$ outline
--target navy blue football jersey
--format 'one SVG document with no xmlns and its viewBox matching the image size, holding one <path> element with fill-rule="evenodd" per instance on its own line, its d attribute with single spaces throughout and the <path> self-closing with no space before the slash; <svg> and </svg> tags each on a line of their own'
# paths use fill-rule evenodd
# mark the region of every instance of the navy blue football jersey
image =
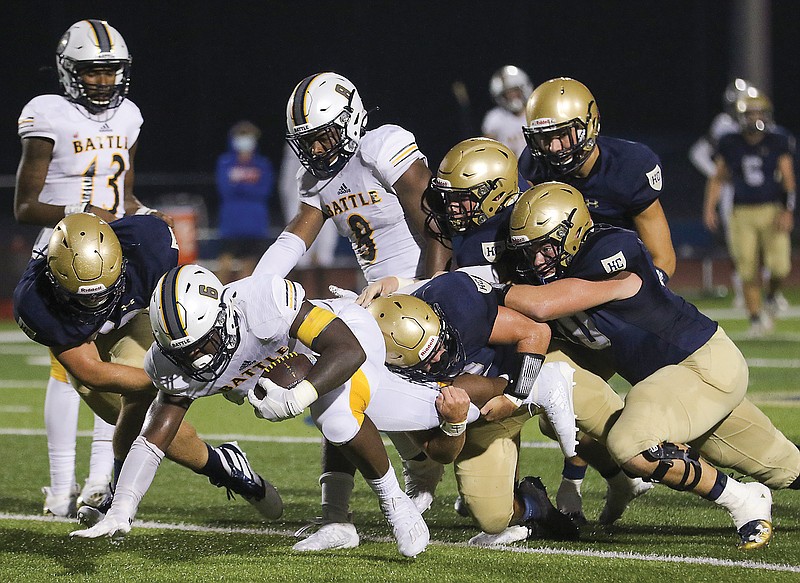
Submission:
<svg viewBox="0 0 800 583">
<path fill-rule="evenodd" d="M 634 228 L 633 218 L 647 208 L 659 197 L 663 184 L 659 158 L 650 148 L 643 144 L 615 138 L 599 136 L 597 142 L 601 153 L 589 176 L 585 178 L 557 175 L 543 159 L 533 157 L 529 147 L 525 148 L 519 160 L 520 175 L 533 185 L 554 180 L 566 183 L 578 189 L 583 195 L 595 223 L 605 223 L 630 229 Z M 520 189 L 526 189 L 521 183 Z"/>
<path fill-rule="evenodd" d="M 778 159 L 785 154 L 789 154 L 794 160 L 795 150 L 795 140 L 785 129 L 777 128 L 764 134 L 762 141 L 754 145 L 748 144 L 741 133 L 726 134 L 720 139 L 717 150 L 724 160 L 730 172 L 734 191 L 734 204 L 757 204 L 782 201 L 785 195 L 778 170 Z"/>
<path fill-rule="evenodd" d="M 104 321 L 84 322 L 68 313 L 55 302 L 51 285 L 45 275 L 46 257 L 32 258 L 14 292 L 14 317 L 20 327 L 33 340 L 46 346 L 74 346 L 89 340 L 109 321 L 115 328 L 121 326 L 136 313 L 149 306 L 150 297 L 159 278 L 167 271 L 178 264 L 178 248 L 171 229 L 159 218 L 146 215 L 124 217 L 110 224 L 120 242 L 126 262 L 125 281 L 125 290 L 114 309 Z"/>
<path fill-rule="evenodd" d="M 595 281 L 608 279 L 618 272 L 627 271 L 637 274 L 642 280 L 642 287 L 636 295 L 628 299 L 610 302 L 556 322 L 555 326 L 560 335 L 585 346 L 597 349 L 610 348 L 614 369 L 633 385 L 665 366 L 678 364 L 706 343 L 717 330 L 718 324 L 699 312 L 696 307 L 661 284 L 649 254 L 634 232 L 610 226 L 598 226 L 590 234 L 562 276 Z"/>
<path fill-rule="evenodd" d="M 492 347 L 488 344 L 498 311 L 498 298 L 497 293 L 488 282 L 462 272 L 454 271 L 435 277 L 416 290 L 412 294 L 430 304 L 438 304 L 448 324 L 458 332 L 466 354 L 466 364 L 462 372 L 494 377 L 509 372 L 511 358 L 506 347 Z"/>
<path fill-rule="evenodd" d="M 503 210 L 480 225 L 472 228 L 463 234 L 455 236 L 452 240 L 454 263 L 457 268 L 497 264 L 506 251 L 510 218 L 513 206 Z"/>
</svg>

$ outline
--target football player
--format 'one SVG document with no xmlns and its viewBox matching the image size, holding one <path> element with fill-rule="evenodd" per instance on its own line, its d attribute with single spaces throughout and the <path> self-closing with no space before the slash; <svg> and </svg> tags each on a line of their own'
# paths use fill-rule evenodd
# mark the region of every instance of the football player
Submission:
<svg viewBox="0 0 800 583">
<path fill-rule="evenodd" d="M 433 238 L 426 238 L 421 200 L 431 175 L 412 133 L 396 125 L 387 124 L 367 132 L 368 113 L 354 84 L 343 76 L 330 71 L 305 77 L 294 89 L 288 100 L 286 113 L 287 129 L 286 139 L 303 166 L 297 177 L 301 209 L 261 259 L 259 265 L 284 278 L 317 237 L 325 221 L 332 220 L 340 234 L 348 238 L 367 282 L 392 274 L 406 278 L 423 277 L 445 268 L 450 252 Z M 415 445 L 401 435 L 389 435 L 402 458 L 407 491 L 423 511 L 430 506 L 435 488 L 444 472 L 441 465 L 431 463 Z M 333 449 L 325 457 L 332 463 L 339 450 Z M 349 466 L 345 460 L 339 460 L 343 466 Z"/>
<path fill-rule="evenodd" d="M 253 276 L 223 286 L 211 272 L 194 264 L 170 269 L 157 283 L 150 302 L 150 323 L 156 339 L 146 354 L 145 371 L 160 390 L 148 413 L 146 421 L 123 466 L 114 501 L 103 521 L 74 535 L 93 538 L 101 536 L 122 537 L 128 532 L 141 498 L 150 485 L 167 448 L 171 446 L 187 410 L 195 399 L 220 393 L 239 405 L 248 399 L 258 416 L 276 422 L 300 415 L 307 407 L 325 439 L 339 449 L 360 471 L 378 497 L 382 511 L 393 530 L 400 553 L 411 558 L 424 551 L 430 538 L 427 526 L 411 499 L 401 490 L 377 430 L 365 411 L 379 385 L 385 351 L 375 322 L 365 310 L 345 300 L 324 302 L 324 307 L 307 301 L 302 286 L 277 276 L 257 271 Z M 315 363 L 302 381 L 291 389 L 283 388 L 260 374 L 293 347 L 313 357 Z M 261 397 L 255 393 L 257 384 L 265 393 Z"/>
<path fill-rule="evenodd" d="M 658 197 L 664 186 L 659 158 L 646 145 L 600 135 L 600 116 L 597 102 L 588 88 L 577 80 L 562 77 L 549 80 L 535 88 L 526 105 L 526 124 L 523 130 L 528 145 L 520 158 L 519 171 L 531 186 L 556 179 L 574 186 L 583 194 L 593 218 L 598 221 L 635 230 L 647 248 L 662 276 L 668 279 L 674 273 L 676 261 L 668 224 Z"/>
<path fill-rule="evenodd" d="M 63 218 L 55 227 L 45 255 L 31 260 L 14 292 L 14 317 L 21 329 L 33 340 L 48 347 L 70 376 L 76 389 L 91 408 L 107 422 L 116 425 L 113 437 L 115 478 L 141 425 L 145 412 L 156 393 L 152 383 L 142 368 L 145 351 L 152 341 L 145 303 L 161 274 L 177 263 L 178 251 L 172 231 L 165 222 L 153 216 L 132 216 L 117 220 L 110 226 L 93 214 L 77 213 Z M 270 487 L 248 466 L 244 453 L 234 443 L 212 448 L 200 440 L 191 426 L 184 424 L 174 445 L 168 452 L 171 459 L 209 478 L 211 483 L 239 493 L 258 509 Z M 95 521 L 100 512 L 95 507 L 86 506 L 76 511 L 82 520 Z M 110 496 L 102 500 L 102 508 L 110 504 Z"/>
<path fill-rule="evenodd" d="M 46 249 L 54 225 L 67 215 L 88 209 L 109 221 L 127 214 L 150 212 L 133 195 L 133 161 L 142 120 L 138 107 L 126 98 L 130 82 L 131 56 L 124 39 L 116 29 L 103 20 L 83 20 L 73 24 L 64 34 L 57 46 L 56 65 L 62 95 L 39 95 L 24 106 L 18 121 L 18 131 L 22 145 L 22 154 L 18 168 L 14 202 L 15 217 L 19 222 L 43 226 L 34 246 L 34 257 Z M 75 485 L 75 453 L 79 397 L 68 381 L 63 368 L 51 354 L 51 368 L 45 400 L 45 419 L 50 463 L 51 485 L 45 489 L 45 513 L 72 517 L 81 503 L 97 505 L 107 496 L 113 461 L 111 442 L 113 428 L 96 415 L 89 474 L 82 491 Z"/>
<path fill-rule="evenodd" d="M 743 356 L 718 324 L 700 313 L 694 306 L 670 291 L 664 284 L 642 242 L 629 230 L 594 224 L 581 192 L 565 183 L 551 182 L 529 189 L 519 198 L 511 215 L 509 244 L 522 252 L 520 271 L 529 282 L 547 287 L 558 280 L 572 278 L 614 282 L 622 298 L 611 302 L 598 301 L 593 308 L 577 312 L 569 308 L 562 295 L 547 303 L 518 302 L 509 291 L 505 304 L 540 321 L 557 319 L 559 332 L 586 346 L 609 345 L 615 370 L 632 385 L 618 418 L 607 431 L 606 446 L 626 472 L 662 483 L 673 489 L 693 492 L 724 507 L 730 513 L 740 538 L 739 548 L 745 550 L 766 546 L 772 537 L 770 488 L 800 488 L 800 452 L 745 398 L 749 373 Z M 701 455 L 718 465 L 735 469 L 762 481 L 742 484 L 711 466 Z"/>
<path fill-rule="evenodd" d="M 498 141 L 508 146 L 519 157 L 526 145 L 524 137 L 519 130 L 526 125 L 525 112 L 525 105 L 533 89 L 533 85 L 524 70 L 512 65 L 507 65 L 496 71 L 491 77 L 489 87 L 490 94 L 496 105 L 486 113 L 483 119 L 481 129 L 484 136 Z"/>
<path fill-rule="evenodd" d="M 736 118 L 736 103 L 739 98 L 751 93 L 757 93 L 758 89 L 749 82 L 741 78 L 735 78 L 725 89 L 723 93 L 723 111 L 716 115 L 712 121 L 707 133 L 699 138 L 690 148 L 689 157 L 693 165 L 707 179 L 711 178 L 716 172 L 714 158 L 720 138 L 726 134 L 738 132 L 739 128 Z M 733 186 L 727 181 L 721 188 L 718 209 L 728 248 L 731 248 L 729 223 L 733 202 Z M 734 307 L 741 308 L 745 306 L 741 279 L 736 272 L 735 265 L 732 276 L 732 286 L 734 293 Z"/>
<path fill-rule="evenodd" d="M 510 214 L 519 195 L 517 179 L 517 164 L 512 152 L 502 144 L 483 138 L 464 140 L 453 147 L 443 159 L 426 195 L 425 204 L 430 220 L 453 249 L 453 265 L 493 282 L 511 281 L 514 261 L 509 259 L 506 247 Z M 573 394 L 579 428 L 587 434 L 580 438 L 579 456 L 565 460 L 563 478 L 556 495 L 557 507 L 579 523 L 586 523 L 580 490 L 589 461 L 608 482 L 606 502 L 598 520 L 603 524 L 610 524 L 619 519 L 630 501 L 650 489 L 651 484 L 627 477 L 596 440 L 603 435 L 603 428 L 622 407 L 622 401 L 606 381 L 613 373 L 600 356 L 579 351 L 577 347 L 553 337 L 545 362 L 567 362 L 575 371 L 576 388 Z M 363 294 L 360 301 L 364 303 L 370 299 L 369 292 L 384 293 L 395 290 L 390 279 L 388 290 L 381 290 L 377 284 Z M 554 438 L 552 429 L 543 415 L 539 419 L 541 431 Z M 539 290 L 526 289 L 526 301 L 536 302 L 547 300 L 531 293 Z M 513 293 L 523 293 L 518 287 Z"/>
<path fill-rule="evenodd" d="M 732 182 L 734 194 L 730 222 L 730 250 L 743 285 L 745 303 L 750 319 L 749 336 L 760 337 L 772 331 L 774 324 L 772 319 L 781 308 L 779 301 L 781 284 L 791 269 L 791 247 L 790 234 L 793 228 L 796 203 L 796 181 L 794 169 L 795 138 L 786 130 L 773 124 L 771 101 L 762 93 L 752 91 L 741 97 L 736 103 L 739 131 L 725 135 L 720 140 L 715 160 L 716 170 L 707 183 L 704 205 L 704 224 L 712 231 L 718 230 L 717 207 L 725 183 Z M 761 258 L 771 274 L 766 291 L 766 310 L 762 310 L 762 289 L 759 265 Z"/>
</svg>

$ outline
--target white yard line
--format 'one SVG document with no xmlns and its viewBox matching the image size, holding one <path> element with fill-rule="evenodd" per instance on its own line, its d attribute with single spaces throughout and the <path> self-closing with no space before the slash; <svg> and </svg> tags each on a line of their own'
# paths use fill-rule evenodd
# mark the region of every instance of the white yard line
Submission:
<svg viewBox="0 0 800 583">
<path fill-rule="evenodd" d="M 719 567 L 753 569 L 777 572 L 791 572 L 800 573 L 800 566 L 776 563 L 769 563 L 747 560 L 740 561 L 701 557 L 635 553 L 540 547 L 506 546 L 499 546 L 490 550 L 529 554 L 585 557 L 653 562 L 704 565 Z M 209 527 L 200 525 L 164 523 L 145 521 L 136 521 L 134 527 L 138 529 L 153 529 L 222 534 L 274 535 L 292 537 L 294 532 L 290 530 L 263 528 L 249 528 Z M 17 520 L 41 522 L 66 522 L 76 524 L 73 519 L 18 514 L 0 513 L 0 520 Z M 431 541 L 431 545 L 446 547 L 467 548 L 476 552 L 479 548 L 465 543 L 456 543 L 440 541 Z M 394 542 L 390 537 L 365 537 L 361 539 L 373 542 Z"/>
</svg>

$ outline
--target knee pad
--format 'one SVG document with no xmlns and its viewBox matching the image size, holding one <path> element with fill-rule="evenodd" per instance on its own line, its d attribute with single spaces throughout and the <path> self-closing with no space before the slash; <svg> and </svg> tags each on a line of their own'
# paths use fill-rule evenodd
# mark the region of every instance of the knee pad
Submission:
<svg viewBox="0 0 800 583">
<path fill-rule="evenodd" d="M 702 475 L 702 467 L 699 460 L 699 452 L 690 447 L 683 449 L 670 442 L 663 442 L 642 452 L 643 457 L 649 462 L 658 462 L 657 467 L 649 477 L 643 478 L 648 481 L 661 481 L 676 461 L 682 461 L 684 465 L 684 471 L 683 476 L 677 485 L 665 484 L 672 489 L 679 491 L 693 490 L 700 480 Z"/>
<path fill-rule="evenodd" d="M 360 429 L 358 421 L 351 414 L 335 414 L 337 415 L 326 416 L 319 427 L 323 435 L 328 441 L 337 446 L 345 444 L 354 438 Z"/>
</svg>

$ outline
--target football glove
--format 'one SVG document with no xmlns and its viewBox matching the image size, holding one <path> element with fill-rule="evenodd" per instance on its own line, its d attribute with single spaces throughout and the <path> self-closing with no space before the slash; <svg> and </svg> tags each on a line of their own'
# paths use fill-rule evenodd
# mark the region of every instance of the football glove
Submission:
<svg viewBox="0 0 800 583">
<path fill-rule="evenodd" d="M 248 393 L 248 400 L 253 407 L 257 417 L 276 422 L 295 417 L 301 414 L 307 404 L 298 402 L 296 389 L 287 389 L 278 385 L 266 377 L 260 377 L 257 384 L 265 391 L 265 398 L 259 399 L 252 388 Z"/>
</svg>

